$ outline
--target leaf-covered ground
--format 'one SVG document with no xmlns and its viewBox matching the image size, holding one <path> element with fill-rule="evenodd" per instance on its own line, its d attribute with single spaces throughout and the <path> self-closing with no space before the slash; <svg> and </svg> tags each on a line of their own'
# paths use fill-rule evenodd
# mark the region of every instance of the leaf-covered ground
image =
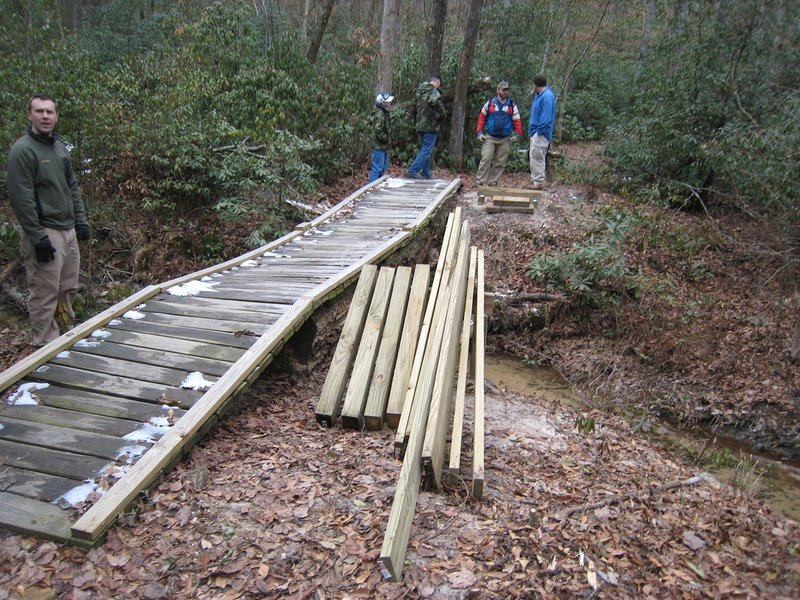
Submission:
<svg viewBox="0 0 800 600">
<path fill-rule="evenodd" d="M 106 543 L 90 551 L 24 536 L 0 533 L 0 598 L 466 598 L 795 598 L 800 587 L 800 527 L 765 504 L 707 474 L 646 437 L 600 403 L 580 411 L 542 397 L 518 395 L 488 384 L 486 407 L 486 496 L 479 502 L 467 496 L 470 451 L 464 462 L 464 484 L 443 492 L 421 492 L 401 583 L 384 582 L 377 564 L 400 464 L 393 454 L 393 432 L 358 432 L 318 426 L 312 415 L 348 300 L 342 296 L 314 315 L 319 332 L 310 361 L 301 362 L 289 351 L 256 382 L 221 424 L 109 531 Z M 780 399 L 791 393 L 790 378 L 774 376 L 770 385 L 755 373 L 786 348 L 785 323 L 769 293 L 762 266 L 746 264 L 730 254 L 731 246 L 719 264 L 736 263 L 736 270 L 725 271 L 714 262 L 713 274 L 741 278 L 722 286 L 703 278 L 707 294 L 720 294 L 719 313 L 668 329 L 663 337 L 632 329 L 625 338 L 603 338 L 566 308 L 550 307 L 548 333 L 535 328 L 526 305 L 497 306 L 490 330 L 489 347 L 542 359 L 578 383 L 585 399 L 626 397 L 643 404 L 653 390 L 699 386 L 711 411 L 733 406 L 751 421 L 768 424 L 757 401 L 742 405 L 749 389 L 776 390 L 769 405 L 788 412 L 782 427 L 773 427 L 773 438 L 798 421 Z M 487 250 L 487 281 L 498 288 L 540 292 L 522 276 L 538 243 L 566 247 L 583 236 L 598 204 L 618 200 L 592 196 L 588 190 L 559 186 L 547 194 L 536 218 L 482 214 L 467 192 L 460 197 L 475 242 Z M 643 254 L 631 258 L 650 265 L 667 257 Z M 767 322 L 757 326 L 747 318 L 761 315 Z M 686 282 L 681 292 L 699 293 Z"/>
</svg>

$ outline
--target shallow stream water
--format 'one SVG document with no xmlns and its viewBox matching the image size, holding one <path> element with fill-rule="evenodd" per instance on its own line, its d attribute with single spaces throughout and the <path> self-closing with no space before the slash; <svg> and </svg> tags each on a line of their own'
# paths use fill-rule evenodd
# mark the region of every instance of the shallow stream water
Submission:
<svg viewBox="0 0 800 600">
<path fill-rule="evenodd" d="M 653 422 L 647 434 L 684 455 L 695 456 L 701 454 L 705 462 L 697 467 L 697 471 L 710 471 L 719 479 L 730 483 L 744 478 L 749 480 L 746 490 L 764 500 L 775 510 L 795 520 L 800 520 L 800 465 L 795 461 L 786 461 L 761 453 L 757 453 L 739 441 L 705 432 L 696 432 L 677 429 L 663 422 Z M 557 371 L 544 367 L 529 367 L 517 359 L 503 355 L 487 355 L 485 361 L 485 375 L 488 380 L 504 391 L 553 400 L 577 410 L 586 409 L 579 396 Z M 713 457 L 723 457 L 727 459 L 715 467 L 711 462 Z M 756 469 L 747 469 L 757 462 Z"/>
</svg>

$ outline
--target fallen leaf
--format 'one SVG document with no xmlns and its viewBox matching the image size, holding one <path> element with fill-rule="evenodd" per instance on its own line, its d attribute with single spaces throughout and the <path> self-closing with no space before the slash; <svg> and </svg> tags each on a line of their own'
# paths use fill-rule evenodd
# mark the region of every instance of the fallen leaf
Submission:
<svg viewBox="0 0 800 600">
<path fill-rule="evenodd" d="M 695 551 L 700 549 L 706 546 L 706 542 L 692 531 L 686 530 L 683 534 L 683 543 L 690 548 Z"/>
<path fill-rule="evenodd" d="M 475 582 L 477 578 L 472 571 L 466 569 L 462 569 L 454 573 L 448 574 L 448 579 L 453 587 L 456 589 L 463 589 L 471 587 Z"/>
</svg>

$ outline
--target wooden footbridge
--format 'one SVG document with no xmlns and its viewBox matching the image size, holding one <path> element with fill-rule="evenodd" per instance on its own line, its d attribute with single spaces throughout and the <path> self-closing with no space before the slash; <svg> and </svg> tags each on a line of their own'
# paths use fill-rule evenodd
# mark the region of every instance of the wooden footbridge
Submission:
<svg viewBox="0 0 800 600">
<path fill-rule="evenodd" d="M 355 280 L 365 265 L 376 263 L 409 241 L 460 186 L 460 181 L 383 179 L 359 190 L 311 222 L 299 224 L 294 231 L 268 245 L 211 268 L 144 289 L 65 334 L 0 375 L 0 527 L 83 545 L 95 545 L 118 515 L 142 491 L 183 458 L 185 452 L 218 422 L 228 403 L 263 371 L 283 345 L 316 309 Z"/>
</svg>

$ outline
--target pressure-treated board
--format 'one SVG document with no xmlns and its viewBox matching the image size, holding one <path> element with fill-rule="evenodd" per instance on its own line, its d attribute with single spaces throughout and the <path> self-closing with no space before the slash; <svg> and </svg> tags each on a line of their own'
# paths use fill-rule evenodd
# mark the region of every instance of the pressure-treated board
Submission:
<svg viewBox="0 0 800 600">
<path fill-rule="evenodd" d="M 463 222 L 459 242 L 459 249 L 451 280 L 450 299 L 445 315 L 441 346 L 435 380 L 421 455 L 423 476 L 428 483 L 437 489 L 441 489 L 443 462 L 446 440 L 446 434 L 450 419 L 453 384 L 458 355 L 458 343 L 463 320 L 468 276 L 470 234 L 467 222 Z"/>
<path fill-rule="evenodd" d="M 405 315 L 409 295 L 412 269 L 408 267 L 398 267 L 396 271 L 391 298 L 381 339 L 377 358 L 370 383 L 369 392 L 363 416 L 365 428 L 371 430 L 380 430 L 383 425 L 392 377 L 395 368 L 401 330 Z"/>
<path fill-rule="evenodd" d="M 476 310 L 475 345 L 475 407 L 473 441 L 474 445 L 473 456 L 473 470 L 472 493 L 475 498 L 482 498 L 484 490 L 484 450 L 485 446 L 484 433 L 484 354 L 485 350 L 484 295 L 485 288 L 484 277 L 484 255 L 483 250 L 479 250 L 478 255 L 476 296 L 477 304 Z"/>
<path fill-rule="evenodd" d="M 386 412 L 386 422 L 390 427 L 397 428 L 399 423 L 405 399 L 414 358 L 414 350 L 417 345 L 428 295 L 430 276 L 430 266 L 426 264 L 417 264 L 415 268 L 407 307 L 403 324 L 403 328 L 393 373 Z"/>
<path fill-rule="evenodd" d="M 460 465 L 464 420 L 466 385 L 469 367 L 469 353 L 473 315 L 473 303 L 477 264 L 477 247 L 471 247 L 470 254 L 469 271 L 467 285 L 464 314 L 461 331 L 459 361 L 455 400 L 453 414 L 453 422 L 451 440 L 451 449 L 447 472 L 456 480 L 460 469 Z M 450 485 L 455 485 L 455 481 L 450 481 Z"/>
<path fill-rule="evenodd" d="M 378 268 L 374 265 L 366 265 L 362 270 L 333 358 L 316 408 L 315 415 L 317 421 L 326 426 L 332 426 L 340 411 L 343 395 L 352 366 L 366 319 L 368 307 L 377 278 Z"/>
<path fill-rule="evenodd" d="M 379 347 L 387 312 L 395 272 L 394 268 L 382 267 L 379 272 L 366 320 L 362 333 L 356 357 L 341 414 L 343 426 L 352 429 L 360 429 L 363 421 L 363 411 L 369 391 L 369 383 L 371 379 Z"/>
</svg>

